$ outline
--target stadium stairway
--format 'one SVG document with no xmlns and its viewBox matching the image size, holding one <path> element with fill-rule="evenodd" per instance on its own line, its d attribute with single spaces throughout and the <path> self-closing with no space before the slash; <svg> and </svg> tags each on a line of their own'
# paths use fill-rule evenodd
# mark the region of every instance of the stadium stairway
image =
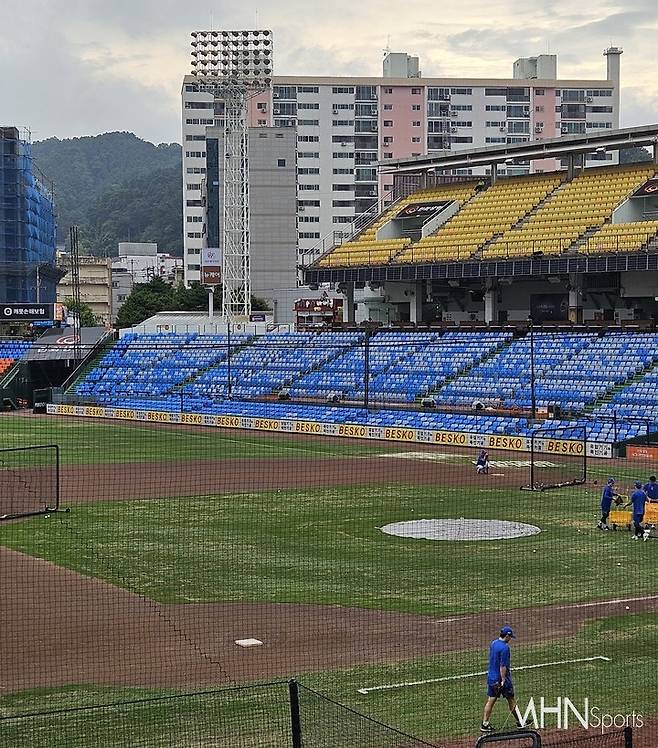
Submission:
<svg viewBox="0 0 658 748">
<path fill-rule="evenodd" d="M 425 396 L 430 398 L 435 395 L 439 394 L 441 390 L 449 385 L 459 381 L 460 379 L 468 377 L 471 372 L 477 367 L 484 365 L 488 361 L 509 347 L 516 338 L 509 338 L 501 343 L 497 348 L 488 352 L 483 358 L 478 361 L 474 361 L 473 363 L 449 378 L 444 382 L 431 389 L 426 395 L 419 395 L 416 402 L 420 402 Z"/>
</svg>

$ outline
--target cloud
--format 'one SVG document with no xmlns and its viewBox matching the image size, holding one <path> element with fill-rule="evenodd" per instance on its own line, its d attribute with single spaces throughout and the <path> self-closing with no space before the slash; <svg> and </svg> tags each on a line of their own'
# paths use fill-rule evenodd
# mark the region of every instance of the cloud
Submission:
<svg viewBox="0 0 658 748">
<path fill-rule="evenodd" d="M 658 82 L 648 61 L 654 58 L 654 38 L 658 27 L 658 1 L 646 0 L 527 0 L 520 15 L 517 0 L 475 0 L 453 7 L 430 0 L 408 0 L 403 5 L 370 0 L 334 0 L 330 3 L 310 3 L 306 0 L 279 0 L 269 5 L 253 0 L 244 0 L 241 4 L 220 0 L 209 6 L 170 0 L 37 0 L 4 8 L 0 37 L 0 94 L 5 122 L 31 126 L 37 138 L 73 136 L 115 130 L 130 130 L 154 142 L 180 140 L 180 88 L 182 76 L 189 71 L 189 31 L 210 27 L 209 7 L 213 7 L 215 28 L 267 26 L 275 31 L 275 69 L 279 75 L 380 75 L 383 48 L 419 54 L 424 75 L 435 76 L 508 77 L 515 58 L 547 51 L 558 52 L 560 77 L 601 79 L 606 75 L 602 49 L 612 42 L 625 47 L 622 63 L 622 121 L 629 124 L 657 120 Z"/>
</svg>

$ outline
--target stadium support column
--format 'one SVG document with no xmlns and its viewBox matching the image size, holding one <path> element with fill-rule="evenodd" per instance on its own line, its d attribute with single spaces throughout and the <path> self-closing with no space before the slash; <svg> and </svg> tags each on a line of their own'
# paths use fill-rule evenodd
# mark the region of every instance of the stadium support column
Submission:
<svg viewBox="0 0 658 748">
<path fill-rule="evenodd" d="M 351 324 L 355 324 L 355 314 L 354 291 L 354 283 L 344 283 L 342 292 L 345 298 L 343 308 L 343 322 Z"/>
<path fill-rule="evenodd" d="M 485 313 L 485 324 L 496 324 L 498 317 L 498 287 L 496 279 L 488 279 L 484 295 Z"/>
<path fill-rule="evenodd" d="M 569 276 L 568 318 L 571 323 L 580 324 L 583 322 L 582 294 L 582 274 L 572 272 Z"/>
<path fill-rule="evenodd" d="M 425 287 L 423 280 L 415 283 L 411 291 L 410 302 L 410 321 L 414 323 L 422 323 L 423 319 L 424 285 Z"/>
<path fill-rule="evenodd" d="M 498 164 L 494 162 L 491 166 L 491 183 L 492 187 L 497 181 L 498 173 Z"/>
</svg>

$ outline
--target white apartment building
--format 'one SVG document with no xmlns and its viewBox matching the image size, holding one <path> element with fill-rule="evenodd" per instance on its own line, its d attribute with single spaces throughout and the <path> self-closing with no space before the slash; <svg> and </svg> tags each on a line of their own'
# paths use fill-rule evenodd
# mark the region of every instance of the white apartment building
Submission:
<svg viewBox="0 0 658 748">
<path fill-rule="evenodd" d="M 348 77 L 274 76 L 272 89 L 250 99 L 249 125 L 255 127 L 295 128 L 297 141 L 297 219 L 298 253 L 303 253 L 341 232 L 349 232 L 351 223 L 392 189 L 392 176 L 377 174 L 377 162 L 410 156 L 586 133 L 619 128 L 619 101 L 620 49 L 612 48 L 605 51 L 607 62 L 606 77 L 599 80 L 564 80 L 557 78 L 557 57 L 549 54 L 515 61 L 511 79 L 422 78 L 417 59 L 404 53 L 390 53 L 384 61 L 384 77 Z M 185 76 L 182 89 L 184 261 L 186 281 L 199 280 L 199 258 L 205 235 L 202 186 L 206 171 L 206 127 L 223 126 L 223 104 L 207 93 L 199 92 L 192 76 Z M 554 160 L 499 167 L 498 174 L 517 174 L 561 168 Z M 617 157 L 612 154 L 588 154 L 587 166 Z M 465 175 L 480 173 L 475 169 L 456 172 Z"/>
</svg>

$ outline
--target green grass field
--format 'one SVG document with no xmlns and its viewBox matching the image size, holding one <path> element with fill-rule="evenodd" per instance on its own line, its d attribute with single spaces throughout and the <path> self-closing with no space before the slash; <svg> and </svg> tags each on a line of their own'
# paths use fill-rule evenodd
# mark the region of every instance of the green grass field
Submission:
<svg viewBox="0 0 658 748">
<path fill-rule="evenodd" d="M 628 595 L 650 594 L 658 589 L 658 568 L 655 544 L 629 544 L 627 532 L 602 534 L 594 530 L 596 495 L 574 499 L 571 488 L 548 493 L 453 489 L 397 485 L 233 494 L 198 498 L 153 500 L 74 506 L 71 512 L 0 527 L 0 543 L 166 603 L 231 601 L 312 602 L 436 615 L 497 610 L 501 607 L 520 607 Z M 541 526 L 540 535 L 504 541 L 470 542 L 442 542 L 394 538 L 377 529 L 392 521 L 460 516 L 517 520 Z M 634 574 L 640 564 L 644 572 Z"/>
<path fill-rule="evenodd" d="M 6 448 L 36 445 L 59 444 L 61 453 L 62 464 L 93 464 L 158 461 L 163 459 L 194 460 L 252 457 L 287 457 L 351 455 L 369 454 L 382 451 L 382 446 L 357 444 L 345 439 L 328 439 L 322 442 L 315 440 L 292 439 L 265 432 L 234 433 L 229 430 L 176 428 L 160 424 L 152 424 L 44 417 L 38 418 L 1 414 L 0 419 L 0 447 Z"/>
<path fill-rule="evenodd" d="M 357 472 L 353 486 L 74 505 L 70 512 L 0 525 L 0 544 L 165 603 L 254 602 L 320 603 L 438 616 L 658 593 L 658 543 L 631 543 L 624 532 L 602 534 L 594 529 L 601 486 L 536 493 L 477 485 L 419 487 L 403 482 L 414 463 L 400 460 L 401 483 L 360 486 Z M 286 746 L 287 712 L 284 685 L 271 689 L 257 689 L 40 717 L 27 721 L 0 719 L 0 745 L 69 747 L 143 745 Z M 400 452 L 399 444 L 361 445 L 338 439 L 299 441 L 261 433 L 250 434 L 61 419 L 0 417 L 2 446 L 59 443 L 64 464 L 116 463 L 166 459 L 216 459 L 224 457 L 326 457 Z M 514 666 L 606 655 L 610 660 L 518 672 L 515 682 L 522 701 L 532 696 L 585 698 L 607 711 L 657 713 L 658 614 L 631 614 L 588 623 L 576 636 L 540 644 L 514 643 Z M 357 689 L 403 681 L 456 676 L 484 669 L 488 631 L 483 633 L 484 647 L 398 662 L 294 674 L 305 684 L 364 713 L 426 740 L 475 733 L 484 697 L 481 676 L 361 695 Z M 459 517 L 518 520 L 540 526 L 540 535 L 504 541 L 440 542 L 385 536 L 378 528 L 396 520 Z M 173 695 L 173 690 L 104 687 L 91 682 L 71 686 L 0 694 L 0 717 Z M 325 730 L 323 746 L 359 745 L 348 733 L 331 736 L 331 710 L 307 697 L 307 730 Z M 610 474 L 625 481 L 644 476 L 635 464 L 617 466 L 591 461 L 589 473 L 601 482 Z M 445 471 L 471 458 L 447 455 Z M 501 727 L 507 714 L 500 704 L 495 721 Z"/>
</svg>

